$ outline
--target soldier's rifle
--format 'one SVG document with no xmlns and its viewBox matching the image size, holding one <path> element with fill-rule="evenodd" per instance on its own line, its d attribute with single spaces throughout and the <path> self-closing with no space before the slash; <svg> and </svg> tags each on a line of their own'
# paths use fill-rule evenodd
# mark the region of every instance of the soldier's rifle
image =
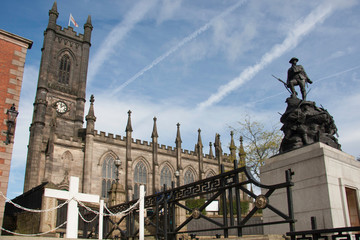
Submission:
<svg viewBox="0 0 360 240">
<path fill-rule="evenodd" d="M 283 83 L 284 86 L 291 95 L 292 93 L 289 89 L 287 85 L 284 81 L 277 77 L 273 75 L 272 74 L 273 77 L 282 83 Z"/>
</svg>

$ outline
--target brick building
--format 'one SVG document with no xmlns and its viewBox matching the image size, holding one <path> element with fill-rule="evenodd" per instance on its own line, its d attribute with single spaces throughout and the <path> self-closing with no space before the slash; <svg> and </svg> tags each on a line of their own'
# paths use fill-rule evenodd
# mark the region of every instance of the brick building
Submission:
<svg viewBox="0 0 360 240">
<path fill-rule="evenodd" d="M 15 109 L 18 109 L 22 84 L 25 60 L 27 51 L 32 45 L 32 41 L 0 29 L 0 190 L 6 197 L 10 169 L 13 146 L 13 138 L 14 128 L 12 129 L 10 138 L 7 139 L 8 126 L 7 125 L 7 112 L 12 106 L 14 103 Z M 0 226 L 2 226 L 5 201 L 4 197 L 0 197 Z M 7 140 L 11 140 L 8 143 Z"/>
</svg>

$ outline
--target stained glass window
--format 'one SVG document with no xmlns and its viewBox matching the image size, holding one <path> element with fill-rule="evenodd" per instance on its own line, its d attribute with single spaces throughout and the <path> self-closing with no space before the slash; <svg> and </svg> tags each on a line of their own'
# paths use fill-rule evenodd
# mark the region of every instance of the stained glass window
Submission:
<svg viewBox="0 0 360 240">
<path fill-rule="evenodd" d="M 185 173 L 184 178 L 184 184 L 186 184 L 193 183 L 194 181 L 194 176 L 191 170 L 187 170 Z"/>
<path fill-rule="evenodd" d="M 144 185 L 145 186 L 145 190 L 146 192 L 147 178 L 147 172 L 145 164 L 141 161 L 137 163 L 134 170 L 134 199 L 140 198 L 139 197 L 139 193 L 140 185 Z"/>
<path fill-rule="evenodd" d="M 101 196 L 104 198 L 108 198 L 108 193 L 110 190 L 112 183 L 115 182 L 116 178 L 116 173 L 117 169 L 114 162 L 115 160 L 113 156 L 109 154 L 105 157 L 102 168 L 102 192 Z"/>
<path fill-rule="evenodd" d="M 162 190 L 165 183 L 166 187 L 167 185 L 167 189 L 171 188 L 172 175 L 170 170 L 168 166 L 164 166 L 161 171 L 160 182 L 160 186 Z"/>
</svg>

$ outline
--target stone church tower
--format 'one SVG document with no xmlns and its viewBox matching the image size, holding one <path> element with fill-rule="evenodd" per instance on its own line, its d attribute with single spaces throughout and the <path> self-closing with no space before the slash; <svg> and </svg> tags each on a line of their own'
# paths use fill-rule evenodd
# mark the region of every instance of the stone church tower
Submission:
<svg viewBox="0 0 360 240">
<path fill-rule="evenodd" d="M 32 123 L 30 127 L 30 136 L 28 150 L 25 180 L 24 191 L 27 191 L 45 181 L 49 180 L 54 167 L 52 163 L 54 160 L 54 138 L 57 133 L 68 137 L 77 138 L 78 130 L 83 126 L 87 71 L 89 56 L 91 33 L 93 29 L 90 16 L 84 26 L 84 34 L 77 34 L 71 27 L 63 29 L 56 24 L 58 14 L 56 1 L 49 12 L 49 19 L 47 27 L 45 31 L 39 75 L 36 95 L 35 99 Z"/>
</svg>

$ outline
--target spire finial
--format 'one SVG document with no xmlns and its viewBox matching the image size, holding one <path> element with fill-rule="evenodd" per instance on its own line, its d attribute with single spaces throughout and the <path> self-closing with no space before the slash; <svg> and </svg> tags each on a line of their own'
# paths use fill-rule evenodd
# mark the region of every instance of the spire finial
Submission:
<svg viewBox="0 0 360 240">
<path fill-rule="evenodd" d="M 199 127 L 198 132 L 198 141 L 197 145 L 202 148 L 203 146 L 201 136 L 201 130 Z"/>
<path fill-rule="evenodd" d="M 84 36 L 83 41 L 89 43 L 87 44 L 91 45 L 91 33 L 93 29 L 93 27 L 91 23 L 91 16 L 89 15 L 85 24 L 84 25 Z"/>
<path fill-rule="evenodd" d="M 58 2 L 54 1 L 53 5 L 50 11 L 52 11 L 54 13 L 58 13 L 57 10 L 57 3 Z"/>
<path fill-rule="evenodd" d="M 94 135 L 95 124 L 96 118 L 94 112 L 94 104 L 95 98 L 94 100 L 94 95 L 91 95 L 90 100 L 90 105 L 88 113 L 85 119 L 86 119 L 87 122 L 86 127 L 86 134 L 89 134 Z"/>
<path fill-rule="evenodd" d="M 222 150 L 220 138 L 220 134 L 216 133 L 214 145 L 215 149 L 215 154 L 218 159 L 222 154 Z"/>
<path fill-rule="evenodd" d="M 90 16 L 89 14 L 86 22 L 86 24 L 88 24 L 92 26 L 91 18 L 91 14 Z"/>
<path fill-rule="evenodd" d="M 126 132 L 132 132 L 133 131 L 131 123 L 131 113 L 132 113 L 130 109 L 128 112 L 128 120 L 126 128 Z"/>
<path fill-rule="evenodd" d="M 246 165 L 246 153 L 243 146 L 243 138 L 244 137 L 240 136 L 240 140 L 239 155 L 239 166 L 242 167 Z"/>
<path fill-rule="evenodd" d="M 151 137 L 154 138 L 158 138 L 157 127 L 156 123 L 157 119 L 155 116 L 153 119 L 154 120 L 153 131 Z"/>
<path fill-rule="evenodd" d="M 91 33 L 91 30 L 92 32 L 93 26 L 91 20 L 91 15 L 88 15 L 88 17 L 86 23 L 84 25 L 84 29 L 89 28 Z"/>
<path fill-rule="evenodd" d="M 90 105 L 89 109 L 88 114 L 86 117 L 86 121 L 87 121 L 91 120 L 96 121 L 96 118 L 94 112 L 94 104 L 95 98 L 94 100 L 94 95 L 92 94 L 90 98 Z"/>
<path fill-rule="evenodd" d="M 182 142 L 180 134 L 180 123 L 177 123 L 177 134 L 175 142 L 177 144 L 181 144 Z"/>
<path fill-rule="evenodd" d="M 231 140 L 229 148 L 230 152 L 231 159 L 232 161 L 236 160 L 236 147 L 234 141 L 234 137 L 233 139 L 234 134 L 232 130 L 230 133 L 231 137 Z"/>
<path fill-rule="evenodd" d="M 231 145 L 234 145 L 235 147 L 233 136 L 234 136 L 234 132 L 232 131 L 230 132 L 231 138 Z"/>
<path fill-rule="evenodd" d="M 57 10 L 57 4 L 56 0 L 53 4 L 52 8 L 49 11 L 49 18 L 48 25 L 47 29 L 50 29 L 55 30 L 56 28 L 56 22 L 59 14 Z"/>
<path fill-rule="evenodd" d="M 209 142 L 209 157 L 212 158 L 213 158 L 213 153 L 212 146 L 212 142 Z"/>
</svg>

